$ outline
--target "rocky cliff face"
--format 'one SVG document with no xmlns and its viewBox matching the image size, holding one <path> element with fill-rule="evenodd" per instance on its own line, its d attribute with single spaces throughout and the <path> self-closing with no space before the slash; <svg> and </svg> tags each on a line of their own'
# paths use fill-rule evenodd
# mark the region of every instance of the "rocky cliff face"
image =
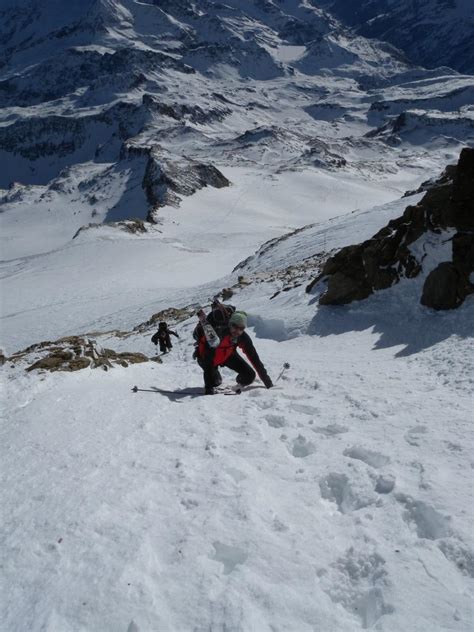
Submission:
<svg viewBox="0 0 474 632">
<path fill-rule="evenodd" d="M 448 66 L 462 72 L 474 74 L 474 6 L 470 0 L 424 0 L 420 2 L 413 0 L 361 0 L 355 4 L 352 0 L 321 0 L 318 4 L 324 6 L 336 15 L 345 23 L 355 28 L 357 32 L 367 37 L 373 37 L 389 42 L 403 51 L 411 61 L 429 68 L 440 66 Z"/>
<path fill-rule="evenodd" d="M 440 180 L 433 184 L 416 206 L 408 206 L 402 217 L 392 221 L 369 240 L 342 249 L 327 261 L 321 273 L 307 286 L 307 291 L 311 291 L 319 281 L 328 285 L 318 301 L 322 305 L 339 305 L 366 298 L 375 291 L 385 289 L 399 282 L 401 278 L 415 278 L 423 271 L 425 254 L 423 246 L 423 238 L 430 235 L 446 235 L 440 242 L 451 242 L 450 256 L 436 265 L 427 275 L 420 300 L 422 304 L 435 309 L 449 309 L 458 307 L 468 295 L 474 292 L 474 149 L 464 148 L 461 153 L 458 164 L 447 168 Z"/>
<path fill-rule="evenodd" d="M 208 185 L 218 188 L 229 186 L 230 182 L 221 172 L 212 165 L 195 162 L 184 157 L 180 160 L 171 160 L 170 156 L 158 148 L 154 148 L 150 151 L 142 185 L 145 191 L 150 207 L 147 219 L 152 222 L 157 221 L 158 217 L 158 208 L 167 205 L 178 207 L 181 196 L 187 196 Z"/>
</svg>

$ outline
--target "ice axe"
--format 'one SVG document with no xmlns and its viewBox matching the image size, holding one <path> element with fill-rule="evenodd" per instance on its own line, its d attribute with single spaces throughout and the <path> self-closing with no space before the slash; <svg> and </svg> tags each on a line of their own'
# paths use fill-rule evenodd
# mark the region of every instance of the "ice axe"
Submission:
<svg viewBox="0 0 474 632">
<path fill-rule="evenodd" d="M 281 378 L 286 370 L 290 369 L 290 364 L 287 362 L 285 362 L 280 373 L 277 378 L 276 377 L 275 383 Z"/>
</svg>

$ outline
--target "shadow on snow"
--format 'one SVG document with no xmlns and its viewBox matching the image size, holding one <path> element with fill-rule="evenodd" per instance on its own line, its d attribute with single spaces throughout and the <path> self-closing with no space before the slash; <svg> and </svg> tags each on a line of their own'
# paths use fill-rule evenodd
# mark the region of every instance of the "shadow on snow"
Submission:
<svg viewBox="0 0 474 632">
<path fill-rule="evenodd" d="M 468 338 L 474 335 L 473 319 L 474 305 L 474 297 L 468 297 L 463 305 L 455 310 L 439 312 L 425 307 L 418 303 L 402 301 L 400 296 L 388 297 L 382 292 L 362 301 L 354 302 L 350 305 L 336 306 L 318 306 L 317 311 L 308 328 L 307 334 L 321 336 L 337 335 L 357 331 L 371 330 L 380 335 L 373 349 L 380 349 L 398 346 L 403 346 L 394 357 L 403 357 L 417 353 L 453 336 Z M 311 302 L 316 302 L 318 297 L 314 297 Z"/>
</svg>

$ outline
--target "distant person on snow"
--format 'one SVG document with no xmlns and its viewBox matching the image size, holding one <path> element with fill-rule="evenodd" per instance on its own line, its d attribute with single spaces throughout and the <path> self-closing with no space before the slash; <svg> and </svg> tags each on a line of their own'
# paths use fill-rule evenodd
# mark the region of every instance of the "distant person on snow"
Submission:
<svg viewBox="0 0 474 632">
<path fill-rule="evenodd" d="M 160 352 L 164 354 L 171 350 L 173 346 L 170 339 L 170 334 L 178 338 L 180 337 L 175 331 L 169 330 L 166 322 L 162 321 L 159 325 L 158 331 L 152 336 L 151 340 L 156 346 L 159 342 Z"/>
<path fill-rule="evenodd" d="M 198 343 L 194 355 L 204 372 L 205 395 L 211 395 L 215 393 L 215 387 L 222 383 L 222 377 L 217 367 L 224 366 L 237 372 L 236 382 L 240 385 L 245 386 L 250 384 L 254 381 L 257 373 L 267 389 L 271 388 L 273 383 L 261 361 L 250 337 L 245 331 L 247 324 L 247 317 L 245 312 L 237 311 L 231 306 L 217 304 L 207 317 L 207 321 L 213 326 L 220 339 L 219 345 L 214 349 L 210 347 L 207 341 L 201 323 L 194 329 L 193 336 Z M 255 370 L 236 352 L 238 348 L 242 349 L 252 364 Z M 224 317 L 224 309 L 227 314 L 227 322 L 221 322 Z"/>
</svg>

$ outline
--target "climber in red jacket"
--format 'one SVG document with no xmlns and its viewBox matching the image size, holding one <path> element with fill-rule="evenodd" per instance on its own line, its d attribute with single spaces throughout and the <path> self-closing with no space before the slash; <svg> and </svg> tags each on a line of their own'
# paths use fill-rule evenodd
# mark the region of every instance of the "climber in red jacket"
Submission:
<svg viewBox="0 0 474 632">
<path fill-rule="evenodd" d="M 212 349 L 207 342 L 201 325 L 197 326 L 193 334 L 198 343 L 195 355 L 204 373 L 205 394 L 211 395 L 215 393 L 215 387 L 220 385 L 223 380 L 217 367 L 224 366 L 237 372 L 236 382 L 245 387 L 253 382 L 257 374 L 267 388 L 271 388 L 273 383 L 261 361 L 250 337 L 246 332 L 247 318 L 245 312 L 235 311 L 231 315 L 226 326 L 221 327 L 219 334 L 220 342 L 216 349 Z M 241 348 L 255 369 L 253 369 L 237 352 L 237 348 Z M 212 313 L 207 319 L 212 325 Z"/>
</svg>

